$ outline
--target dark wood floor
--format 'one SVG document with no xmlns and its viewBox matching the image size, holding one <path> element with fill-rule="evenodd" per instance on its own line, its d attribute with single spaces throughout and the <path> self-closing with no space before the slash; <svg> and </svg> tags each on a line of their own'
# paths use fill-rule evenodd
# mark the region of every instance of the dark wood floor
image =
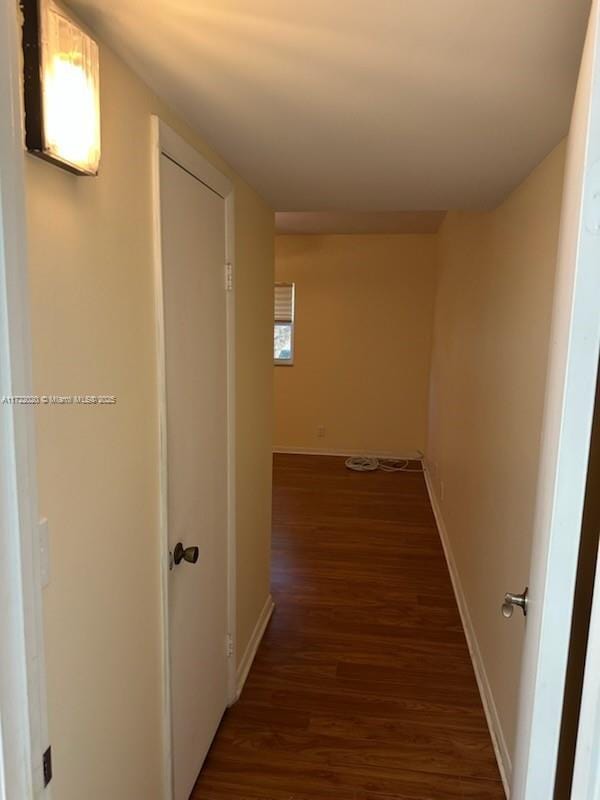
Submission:
<svg viewBox="0 0 600 800">
<path fill-rule="evenodd" d="M 273 559 L 272 584 L 276 608 L 239 702 L 226 713 L 192 797 L 198 800 L 498 800 L 504 796 L 457 608 L 422 474 L 350 473 L 339 458 L 277 455 L 274 470 Z"/>
</svg>

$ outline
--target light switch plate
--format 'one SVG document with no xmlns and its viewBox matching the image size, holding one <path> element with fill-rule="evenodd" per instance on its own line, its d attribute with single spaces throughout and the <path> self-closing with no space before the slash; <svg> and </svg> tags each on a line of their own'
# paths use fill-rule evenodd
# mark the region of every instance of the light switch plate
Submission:
<svg viewBox="0 0 600 800">
<path fill-rule="evenodd" d="M 45 588 L 48 584 L 50 580 L 50 565 L 49 542 L 49 535 L 48 520 L 44 518 L 39 521 L 39 543 L 40 565 L 40 573 L 42 588 Z"/>
</svg>

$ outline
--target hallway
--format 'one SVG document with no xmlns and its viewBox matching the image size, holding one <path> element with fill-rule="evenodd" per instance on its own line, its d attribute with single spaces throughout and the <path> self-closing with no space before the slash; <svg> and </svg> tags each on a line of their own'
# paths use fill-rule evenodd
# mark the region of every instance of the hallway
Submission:
<svg viewBox="0 0 600 800">
<path fill-rule="evenodd" d="M 318 456 L 275 455 L 274 466 L 272 591 L 276 607 L 239 702 L 227 711 L 192 796 L 193 800 L 486 800 L 502 800 L 504 795 L 462 627 L 423 478 L 415 473 L 352 473 L 345 469 L 343 459 Z"/>
</svg>

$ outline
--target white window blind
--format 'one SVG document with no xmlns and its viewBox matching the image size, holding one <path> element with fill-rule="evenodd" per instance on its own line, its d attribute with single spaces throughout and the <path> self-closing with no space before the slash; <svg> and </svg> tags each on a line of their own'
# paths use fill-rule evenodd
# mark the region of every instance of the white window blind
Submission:
<svg viewBox="0 0 600 800">
<path fill-rule="evenodd" d="M 294 284 L 288 283 L 276 283 L 274 291 L 274 318 L 275 322 L 284 323 L 292 323 L 294 318 Z"/>
<path fill-rule="evenodd" d="M 293 283 L 276 283 L 274 287 L 274 363 L 280 365 L 293 365 L 294 355 L 294 318 L 295 288 Z"/>
</svg>

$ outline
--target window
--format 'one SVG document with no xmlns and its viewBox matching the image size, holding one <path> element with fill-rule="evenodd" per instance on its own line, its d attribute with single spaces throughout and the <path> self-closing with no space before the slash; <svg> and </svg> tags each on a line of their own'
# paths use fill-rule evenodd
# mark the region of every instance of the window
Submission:
<svg viewBox="0 0 600 800">
<path fill-rule="evenodd" d="M 275 299 L 274 308 L 274 363 L 281 365 L 293 365 L 294 338 L 294 316 L 295 288 L 293 283 L 276 283 L 274 294 Z"/>
</svg>

